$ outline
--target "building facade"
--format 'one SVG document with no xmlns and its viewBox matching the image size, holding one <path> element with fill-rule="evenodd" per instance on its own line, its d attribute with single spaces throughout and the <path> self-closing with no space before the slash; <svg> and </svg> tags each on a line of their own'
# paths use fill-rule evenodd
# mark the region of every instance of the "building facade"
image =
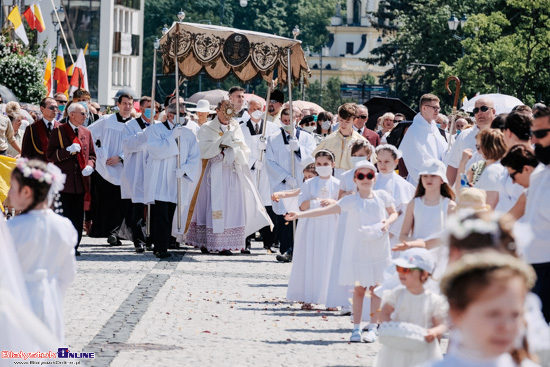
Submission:
<svg viewBox="0 0 550 367">
<path fill-rule="evenodd" d="M 75 62 L 80 48 L 84 49 L 88 43 L 88 50 L 86 57 L 89 87 L 93 99 L 98 101 L 102 105 L 114 105 L 113 98 L 118 90 L 124 88 L 137 92 L 136 97 L 141 93 L 144 10 L 144 0 L 64 0 L 63 5 L 66 18 L 62 25 Z M 47 47 L 52 49 L 56 48 L 58 33 L 52 22 L 52 7 L 51 2 L 43 1 L 41 5 L 46 25 L 46 31 L 39 34 L 39 42 L 47 41 Z M 66 66 L 71 65 L 71 60 L 63 42 Z M 59 7 L 59 0 L 54 1 Z"/>
<path fill-rule="evenodd" d="M 347 17 L 342 16 L 339 3 L 331 20 L 331 25 L 327 28 L 329 32 L 329 43 L 323 48 L 321 53 L 308 53 L 308 61 L 312 74 L 311 81 L 319 80 L 322 72 L 322 77 L 325 82 L 331 77 L 338 77 L 344 83 L 357 83 L 364 75 L 369 74 L 378 77 L 383 74 L 388 67 L 383 67 L 376 65 L 369 65 L 360 59 L 372 56 L 370 52 L 384 42 L 381 32 L 374 28 L 369 20 L 368 13 L 377 11 L 380 0 L 347 0 Z"/>
</svg>

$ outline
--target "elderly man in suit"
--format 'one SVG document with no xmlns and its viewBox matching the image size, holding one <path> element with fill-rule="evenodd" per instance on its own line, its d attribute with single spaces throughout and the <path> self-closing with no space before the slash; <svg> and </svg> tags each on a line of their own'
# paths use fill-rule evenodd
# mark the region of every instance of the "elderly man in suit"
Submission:
<svg viewBox="0 0 550 367">
<path fill-rule="evenodd" d="M 77 251 L 82 235 L 85 197 L 90 195 L 90 176 L 95 166 L 95 154 L 91 132 L 83 125 L 87 115 L 85 107 L 77 102 L 68 107 L 68 122 L 53 129 L 50 137 L 47 152 L 47 158 L 60 168 L 66 176 L 66 180 L 64 188 L 60 193 L 63 215 L 70 219 L 78 234 L 78 240 L 75 250 L 76 256 L 81 254 Z"/>
<path fill-rule="evenodd" d="M 40 103 L 40 110 L 43 117 L 32 124 L 26 129 L 23 137 L 21 149 L 21 156 L 30 159 L 39 159 L 43 161 L 48 161 L 47 157 L 48 141 L 51 134 L 52 130 L 60 125 L 55 119 L 58 109 L 56 100 L 50 97 L 45 97 Z"/>
</svg>

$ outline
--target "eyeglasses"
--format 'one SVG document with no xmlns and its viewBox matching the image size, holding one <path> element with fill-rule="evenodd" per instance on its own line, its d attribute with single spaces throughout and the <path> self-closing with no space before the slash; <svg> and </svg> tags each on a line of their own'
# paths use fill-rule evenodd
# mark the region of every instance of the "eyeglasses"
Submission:
<svg viewBox="0 0 550 367">
<path fill-rule="evenodd" d="M 357 174 L 355 177 L 357 180 L 361 181 L 365 179 L 372 180 L 374 177 L 374 173 L 370 172 L 366 174 L 366 175 L 362 173 Z"/>
<path fill-rule="evenodd" d="M 439 112 L 441 110 L 439 106 L 424 105 L 427 107 L 430 107 L 434 109 L 434 111 Z"/>
<path fill-rule="evenodd" d="M 423 270 L 419 268 L 407 268 L 401 267 L 396 265 L 396 271 L 401 274 L 408 274 L 412 272 L 414 270 Z"/>
<path fill-rule="evenodd" d="M 358 115 L 356 116 L 355 117 L 355 118 L 362 119 L 367 119 L 368 117 L 368 115 Z"/>
<path fill-rule="evenodd" d="M 67 101 L 61 100 L 57 100 L 55 101 L 59 104 L 66 104 L 69 102 Z"/>
<path fill-rule="evenodd" d="M 490 108 L 490 107 L 484 105 L 480 107 L 476 107 L 473 109 L 473 113 L 474 115 L 478 113 L 479 111 L 483 112 L 487 112 Z"/>
<path fill-rule="evenodd" d="M 58 109 L 58 107 L 56 106 L 49 106 L 46 108 L 52 111 L 57 111 Z"/>
<path fill-rule="evenodd" d="M 402 119 L 398 120 L 393 120 L 394 123 L 399 123 L 403 121 Z"/>
<path fill-rule="evenodd" d="M 304 123 L 303 126 L 311 126 L 315 127 L 317 125 L 315 121 L 313 121 L 309 123 Z"/>
<path fill-rule="evenodd" d="M 522 173 L 518 171 L 514 171 L 514 172 L 510 174 L 511 179 L 515 182 L 515 176 L 520 173 Z"/>
<path fill-rule="evenodd" d="M 533 136 L 538 139 L 541 139 L 547 136 L 550 131 L 550 129 L 541 129 L 537 130 L 532 130 L 530 131 L 530 135 Z"/>
</svg>

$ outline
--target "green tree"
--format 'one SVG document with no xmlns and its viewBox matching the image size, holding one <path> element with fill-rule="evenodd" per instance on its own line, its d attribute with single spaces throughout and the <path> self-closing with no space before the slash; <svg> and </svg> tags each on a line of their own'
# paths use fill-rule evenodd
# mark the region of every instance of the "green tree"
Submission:
<svg viewBox="0 0 550 367">
<path fill-rule="evenodd" d="M 437 91 L 442 91 L 446 76 L 457 75 L 462 81 L 464 94 L 471 96 L 477 92 L 486 93 L 502 93 L 515 96 L 530 106 L 537 100 L 548 100 L 550 93 L 550 68 L 550 0 L 527 1 L 523 0 L 507 0 L 507 12 L 497 11 L 488 15 L 478 14 L 469 18 L 465 32 L 474 35 L 462 41 L 465 55 L 452 64 L 442 63 L 439 76 L 432 84 Z"/>
<path fill-rule="evenodd" d="M 364 59 L 366 62 L 391 67 L 380 77 L 380 84 L 391 84 L 395 96 L 402 99 L 411 106 L 416 107 L 420 96 L 433 90 L 432 82 L 439 76 L 439 68 L 429 65 L 439 65 L 442 61 L 450 65 L 459 58 L 462 52 L 460 41 L 451 35 L 446 22 L 453 13 L 457 15 L 481 13 L 504 7 L 504 0 L 413 0 L 409 1 L 385 0 L 380 3 L 378 11 L 370 16 L 377 20 L 376 25 L 383 33 L 388 42 L 373 50 L 371 58 Z M 465 36 L 464 31 L 459 29 L 457 36 Z M 445 97 L 446 102 L 451 103 L 450 97 Z"/>
</svg>

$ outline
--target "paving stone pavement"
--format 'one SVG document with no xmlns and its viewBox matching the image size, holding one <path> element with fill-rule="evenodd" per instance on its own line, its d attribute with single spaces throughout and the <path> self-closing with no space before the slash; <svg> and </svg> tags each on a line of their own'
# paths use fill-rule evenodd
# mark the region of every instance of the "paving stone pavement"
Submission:
<svg viewBox="0 0 550 367">
<path fill-rule="evenodd" d="M 105 240 L 83 237 L 76 279 L 65 298 L 66 341 L 71 351 L 96 353 L 96 358 L 87 365 L 120 367 L 149 366 L 373 366 L 379 344 L 350 344 L 348 340 L 352 324 L 349 317 L 338 316 L 321 308 L 311 311 L 302 311 L 299 304 L 287 302 L 285 296 L 291 264 L 278 264 L 273 256 L 253 243 L 252 254 L 231 256 L 205 255 L 194 249 L 175 250 L 176 256 L 169 261 L 159 261 L 149 252 L 137 255 L 128 241 L 120 247 L 108 247 Z"/>
</svg>

